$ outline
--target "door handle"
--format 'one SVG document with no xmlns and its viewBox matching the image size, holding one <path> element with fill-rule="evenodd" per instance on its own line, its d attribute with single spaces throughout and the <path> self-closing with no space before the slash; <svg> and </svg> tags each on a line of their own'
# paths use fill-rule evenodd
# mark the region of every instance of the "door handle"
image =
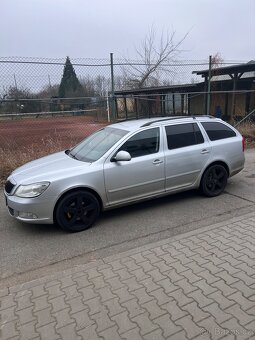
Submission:
<svg viewBox="0 0 255 340">
<path fill-rule="evenodd" d="M 161 160 L 157 159 L 153 161 L 154 166 L 155 165 L 163 163 L 163 160 Z"/>
<path fill-rule="evenodd" d="M 201 152 L 201 154 L 208 154 L 210 151 L 206 149 L 203 149 Z"/>
</svg>

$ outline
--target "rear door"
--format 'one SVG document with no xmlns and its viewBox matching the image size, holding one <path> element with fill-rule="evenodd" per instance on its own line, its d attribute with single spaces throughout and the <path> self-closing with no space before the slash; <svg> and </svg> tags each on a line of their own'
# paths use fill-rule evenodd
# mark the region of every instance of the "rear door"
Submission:
<svg viewBox="0 0 255 340">
<path fill-rule="evenodd" d="M 165 135 L 166 139 L 165 158 L 166 186 L 166 191 L 171 191 L 176 190 L 194 185 L 198 177 L 208 161 L 211 151 L 211 147 L 205 134 L 202 133 L 197 123 L 190 122 L 188 123 L 181 123 L 165 126 Z"/>
</svg>

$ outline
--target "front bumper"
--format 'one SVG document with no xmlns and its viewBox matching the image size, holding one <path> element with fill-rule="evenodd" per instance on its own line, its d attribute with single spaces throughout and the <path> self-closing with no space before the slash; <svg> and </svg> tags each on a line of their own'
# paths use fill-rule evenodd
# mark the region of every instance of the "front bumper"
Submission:
<svg viewBox="0 0 255 340">
<path fill-rule="evenodd" d="M 6 205 L 8 209 L 10 215 L 18 220 L 28 223 L 34 223 L 53 224 L 54 221 L 53 216 L 53 212 L 55 204 L 55 199 L 53 198 L 42 199 L 41 197 L 29 198 L 22 198 L 10 195 L 5 194 Z"/>
</svg>

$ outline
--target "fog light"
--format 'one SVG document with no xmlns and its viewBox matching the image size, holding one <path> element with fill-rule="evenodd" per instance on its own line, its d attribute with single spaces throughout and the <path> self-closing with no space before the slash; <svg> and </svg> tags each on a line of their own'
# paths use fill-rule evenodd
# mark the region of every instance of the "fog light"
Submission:
<svg viewBox="0 0 255 340">
<path fill-rule="evenodd" d="M 19 216 L 20 218 L 29 219 L 36 219 L 38 218 L 37 215 L 34 214 L 30 212 L 19 212 Z"/>
</svg>

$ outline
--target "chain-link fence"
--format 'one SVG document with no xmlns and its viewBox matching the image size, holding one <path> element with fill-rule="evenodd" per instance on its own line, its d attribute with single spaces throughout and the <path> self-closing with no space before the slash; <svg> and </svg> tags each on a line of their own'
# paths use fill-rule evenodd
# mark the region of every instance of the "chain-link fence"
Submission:
<svg viewBox="0 0 255 340">
<path fill-rule="evenodd" d="M 174 61 L 165 61 L 157 65 L 153 62 L 147 63 L 138 60 L 113 59 L 112 55 L 107 59 L 77 59 L 73 58 L 53 59 L 31 58 L 0 58 L 0 178 L 4 178 L 15 167 L 31 159 L 72 146 L 89 134 L 114 120 L 157 116 L 176 115 L 211 114 L 227 120 L 241 120 L 250 113 L 249 119 L 253 120 L 254 116 L 252 112 L 255 108 L 255 62 L 228 62 L 220 60 Z"/>
</svg>

